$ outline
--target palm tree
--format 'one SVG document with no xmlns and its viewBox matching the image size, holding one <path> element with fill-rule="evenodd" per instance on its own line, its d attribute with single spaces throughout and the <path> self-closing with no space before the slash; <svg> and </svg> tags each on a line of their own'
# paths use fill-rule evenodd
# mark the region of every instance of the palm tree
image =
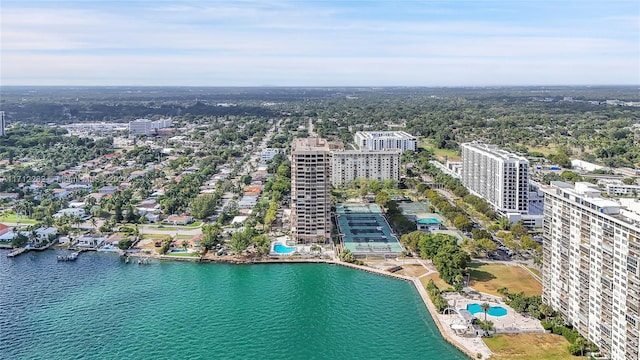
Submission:
<svg viewBox="0 0 640 360">
<path fill-rule="evenodd" d="M 77 226 L 75 227 L 79 229 L 81 224 L 82 224 L 84 220 L 80 216 L 76 215 L 75 214 L 72 218 L 73 224 Z"/>
<path fill-rule="evenodd" d="M 488 312 L 490 308 L 490 306 L 489 304 L 485 302 L 480 305 L 481 308 L 484 313 L 485 316 L 484 317 L 485 323 L 486 321 L 487 312 Z"/>
<path fill-rule="evenodd" d="M 185 250 L 186 251 L 189 245 L 189 242 L 187 240 L 183 240 L 181 244 L 182 246 Z"/>
<path fill-rule="evenodd" d="M 92 217 L 90 221 L 93 229 L 92 229 L 93 231 L 94 233 L 97 226 L 97 219 L 94 217 Z"/>
<path fill-rule="evenodd" d="M 584 351 L 588 345 L 588 341 L 583 337 L 582 336 L 578 336 L 575 340 L 574 345 L 579 348 L 581 353 L 581 357 L 584 356 Z"/>
<path fill-rule="evenodd" d="M 542 303 L 539 307 L 539 311 L 541 315 L 543 315 L 544 318 L 546 318 L 550 317 L 553 313 L 553 309 L 550 305 Z"/>
</svg>

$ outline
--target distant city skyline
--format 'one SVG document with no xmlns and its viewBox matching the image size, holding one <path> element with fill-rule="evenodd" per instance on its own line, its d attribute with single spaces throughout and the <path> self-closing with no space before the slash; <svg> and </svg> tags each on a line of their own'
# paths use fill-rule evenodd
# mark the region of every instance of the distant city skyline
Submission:
<svg viewBox="0 0 640 360">
<path fill-rule="evenodd" d="M 0 6 L 0 85 L 36 85 L 221 86 L 468 86 L 533 85 L 640 85 L 640 4 L 636 1 L 396 1 L 114 1 L 57 1 L 3 0 Z"/>
</svg>

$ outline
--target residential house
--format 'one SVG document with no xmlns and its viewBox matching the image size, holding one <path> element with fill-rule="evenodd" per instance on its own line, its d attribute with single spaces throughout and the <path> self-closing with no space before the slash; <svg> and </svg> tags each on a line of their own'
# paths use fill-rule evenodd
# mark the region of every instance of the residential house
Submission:
<svg viewBox="0 0 640 360">
<path fill-rule="evenodd" d="M 3 224 L 0 223 L 0 236 L 5 234 L 10 231 L 10 229 L 7 225 Z"/>
<path fill-rule="evenodd" d="M 98 193 L 106 194 L 107 195 L 113 195 L 118 189 L 117 187 L 113 186 L 104 186 L 98 190 Z"/>
<path fill-rule="evenodd" d="M 172 223 L 174 225 L 186 225 L 192 222 L 193 222 L 193 218 L 190 216 L 182 216 L 176 215 L 174 214 L 167 217 L 166 222 Z"/>
<path fill-rule="evenodd" d="M 71 192 L 67 190 L 62 188 L 58 188 L 53 190 L 53 194 L 54 198 L 59 198 L 57 199 L 66 198 L 71 195 Z"/>
<path fill-rule="evenodd" d="M 80 247 L 91 248 L 96 248 L 102 246 L 106 241 L 107 237 L 106 235 L 90 234 L 86 234 L 80 236 L 76 241 L 76 246 Z"/>
<path fill-rule="evenodd" d="M 19 197 L 19 193 L 14 193 L 0 192 L 0 199 L 2 199 L 17 200 Z"/>
<path fill-rule="evenodd" d="M 86 219 L 90 218 L 90 216 L 86 214 L 83 208 L 65 208 L 67 209 L 62 209 L 52 216 L 55 218 L 60 218 L 66 215 L 67 216 L 79 216 L 84 219 L 86 220 Z"/>
</svg>

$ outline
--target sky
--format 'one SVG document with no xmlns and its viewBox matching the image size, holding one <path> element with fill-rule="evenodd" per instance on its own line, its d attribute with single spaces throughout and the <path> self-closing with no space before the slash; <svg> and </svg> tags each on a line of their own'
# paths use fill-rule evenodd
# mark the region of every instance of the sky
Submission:
<svg viewBox="0 0 640 360">
<path fill-rule="evenodd" d="M 0 0 L 0 85 L 39 85 L 212 86 L 498 86 L 521 85 L 640 85 L 640 1 L 517 0 L 503 1 L 467 0 L 436 1 L 426 0 L 366 1 L 283 1 L 271 0 L 239 1 L 89 0 L 75 1 L 53 0 Z"/>
</svg>

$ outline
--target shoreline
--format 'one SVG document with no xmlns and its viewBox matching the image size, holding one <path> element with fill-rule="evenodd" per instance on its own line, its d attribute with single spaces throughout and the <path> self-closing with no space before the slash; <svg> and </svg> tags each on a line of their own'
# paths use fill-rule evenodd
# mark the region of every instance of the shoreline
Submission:
<svg viewBox="0 0 640 360">
<path fill-rule="evenodd" d="M 382 270 L 366 266 L 348 263 L 331 259 L 321 259 L 317 258 L 288 260 L 280 258 L 268 259 L 253 259 L 249 258 L 241 259 L 219 259 L 191 258 L 183 257 L 180 261 L 189 261 L 215 263 L 223 263 L 240 265 L 267 264 L 301 264 L 306 263 L 336 265 L 367 272 L 380 276 L 383 276 L 412 283 L 435 324 L 442 338 L 472 360 L 476 357 L 477 353 L 474 353 L 448 333 L 443 324 L 435 307 L 431 301 L 425 289 L 420 282 L 419 278 L 387 272 Z M 160 257 L 161 260 L 172 260 L 176 258 L 174 255 L 170 257 Z"/>
<path fill-rule="evenodd" d="M 289 260 L 281 258 L 266 259 L 262 258 L 243 258 L 235 257 L 213 258 L 185 256 L 170 256 L 153 254 L 135 253 L 131 253 L 124 256 L 154 258 L 159 260 L 196 262 L 209 263 L 218 263 L 240 265 L 267 264 L 305 264 L 303 263 L 336 265 L 377 275 L 387 277 L 412 283 L 435 324 L 442 338 L 471 359 L 477 358 L 475 354 L 449 334 L 446 330 L 435 307 L 431 301 L 425 289 L 420 282 L 419 278 L 387 272 L 382 270 L 366 266 L 353 264 L 340 261 L 333 259 L 311 258 L 306 259 L 302 258 L 298 258 Z"/>
</svg>

